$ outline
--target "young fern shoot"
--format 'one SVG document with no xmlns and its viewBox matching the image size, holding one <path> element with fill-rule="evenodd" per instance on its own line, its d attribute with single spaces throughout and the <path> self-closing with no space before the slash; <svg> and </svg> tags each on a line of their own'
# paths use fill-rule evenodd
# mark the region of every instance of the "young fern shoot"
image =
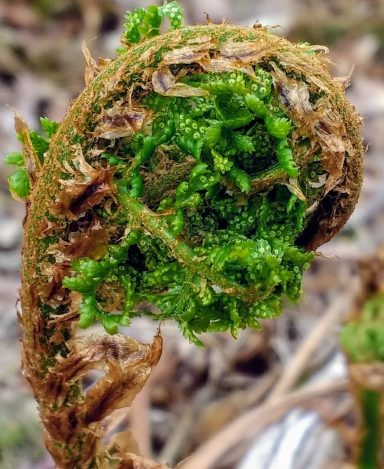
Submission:
<svg viewBox="0 0 384 469">
<path fill-rule="evenodd" d="M 161 338 L 157 336 L 152 345 L 142 345 L 118 333 L 119 327 L 128 325 L 133 317 L 147 315 L 157 321 L 172 319 L 188 339 L 200 345 L 199 333 L 230 330 L 235 338 L 239 329 L 249 327 L 259 328 L 259 319 L 280 315 L 282 298 L 299 299 L 303 271 L 309 267 L 316 248 L 331 238 L 343 225 L 354 208 L 361 187 L 363 150 L 360 133 L 360 119 L 344 95 L 343 85 L 329 75 L 323 48 L 291 43 L 260 26 L 249 28 L 222 23 L 183 27 L 180 6 L 173 2 L 128 12 L 118 56 L 114 61 L 88 62 L 87 77 L 94 77 L 71 107 L 61 125 L 42 119 L 46 138 L 30 131 L 20 117 L 16 117 L 17 131 L 23 144 L 23 155 L 9 156 L 7 161 L 19 168 L 10 178 L 11 191 L 27 201 L 22 274 L 23 367 L 39 403 L 49 449 L 59 467 L 100 467 L 107 457 L 123 462 L 129 456 L 97 447 L 103 419 L 114 409 L 128 404 L 145 381 L 161 353 Z M 81 384 L 81 375 L 96 366 L 106 370 L 106 376 L 84 396 Z M 76 328 L 86 328 L 100 322 L 107 333 L 89 342 L 77 340 Z M 162 19 L 167 18 L 171 30 L 159 36 Z"/>
</svg>

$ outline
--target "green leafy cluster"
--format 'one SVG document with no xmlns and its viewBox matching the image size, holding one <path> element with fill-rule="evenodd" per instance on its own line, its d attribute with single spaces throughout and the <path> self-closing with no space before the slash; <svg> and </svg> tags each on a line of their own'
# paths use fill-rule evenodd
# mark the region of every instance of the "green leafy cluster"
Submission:
<svg viewBox="0 0 384 469">
<path fill-rule="evenodd" d="M 181 7 L 175 0 L 169 3 L 165 1 L 162 6 L 150 6 L 146 8 L 139 8 L 126 13 L 124 25 L 124 32 L 122 38 L 123 43 L 127 45 L 137 44 L 143 40 L 160 34 L 160 28 L 163 18 L 168 18 L 171 29 L 177 29 L 181 27 L 183 22 L 183 12 Z M 122 47 L 117 51 L 124 52 L 126 48 Z"/>
<path fill-rule="evenodd" d="M 284 185 L 274 185 L 261 194 L 252 192 L 253 181 L 279 168 L 290 178 L 298 176 L 299 172 L 290 144 L 290 135 L 295 126 L 280 108 L 269 72 L 256 65 L 254 79 L 241 72 L 186 75 L 182 80 L 186 84 L 206 91 L 208 96 L 166 97 L 153 92 L 142 99 L 142 105 L 151 109 L 155 116 L 146 129 L 117 143 L 114 151 L 102 154 L 105 161 L 114 166 L 119 208 L 115 218 L 125 231 L 122 242 L 109 247 L 106 255 L 100 260 L 82 258 L 73 263 L 73 276 L 64 279 L 64 287 L 82 293 L 82 303 L 79 310 L 81 328 L 99 319 L 109 333 L 116 333 L 120 324 L 128 324 L 131 317 L 145 313 L 158 320 L 171 319 L 177 321 L 184 335 L 199 344 L 197 333 L 230 329 L 235 337 L 239 328 L 258 327 L 258 319 L 280 315 L 282 295 L 294 301 L 300 296 L 303 271 L 308 267 L 314 255 L 295 245 L 295 241 L 305 227 L 307 203 L 300 200 Z M 158 170 L 164 155 L 174 165 L 191 162 L 191 169 L 187 177 L 173 182 L 164 192 L 160 200 L 142 203 L 153 184 L 161 183 L 162 177 Z M 106 306 L 105 291 L 118 292 L 114 310 L 110 311 Z"/>
<path fill-rule="evenodd" d="M 22 152 L 13 152 L 5 156 L 4 161 L 7 165 L 13 166 L 18 168 L 9 175 L 8 181 L 11 192 L 16 199 L 26 199 L 29 195 L 31 189 L 31 185 L 26 167 L 26 163 Z M 34 152 L 41 163 L 43 162 L 45 153 L 48 149 L 50 139 L 57 130 L 59 125 L 58 123 L 42 117 L 40 120 L 40 125 L 46 136 L 46 138 L 35 131 L 30 131 L 29 135 Z M 23 140 L 19 135 L 19 140 Z"/>
<path fill-rule="evenodd" d="M 98 261 L 84 258 L 76 260 L 72 263 L 72 268 L 78 275 L 71 278 L 65 278 L 63 283 L 64 287 L 81 293 L 83 297 L 79 310 L 80 317 L 79 326 L 85 328 L 89 326 L 97 320 L 100 320 L 108 333 L 113 334 L 118 331 L 118 324 L 128 324 L 130 319 L 131 311 L 133 304 L 131 300 L 131 293 L 134 288 L 133 284 L 134 280 L 131 276 L 135 271 L 131 268 L 124 265 L 130 247 L 136 244 L 140 237 L 139 233 L 134 231 L 128 234 L 120 244 L 116 246 L 110 246 L 107 253 L 102 260 Z M 109 282 L 113 284 L 117 282 L 124 288 L 126 301 L 124 301 L 122 314 L 109 314 L 102 311 L 97 301 L 97 293 L 98 288 L 102 282 Z"/>
<path fill-rule="evenodd" d="M 258 172 L 257 167 L 263 164 L 270 167 L 277 163 L 291 178 L 299 175 L 287 137 L 292 129 L 292 123 L 278 107 L 276 97 L 272 90 L 272 80 L 270 74 L 260 67 L 255 67 L 256 79 L 252 80 L 242 72 L 224 73 L 194 74 L 181 80 L 190 85 L 205 90 L 209 93 L 209 97 L 181 98 L 167 98 L 153 93 L 144 100 L 159 116 L 154 123 L 155 142 L 161 138 L 176 144 L 182 151 L 200 160 L 202 151 L 209 149 L 211 158 L 216 164 L 215 170 L 220 174 L 229 173 L 236 185 L 241 184 L 244 192 L 250 191 L 250 182 L 242 167 L 251 163 L 256 165 L 255 172 Z M 257 153 L 258 159 L 252 158 L 249 155 Z M 147 141 L 154 137 L 147 137 Z"/>
<path fill-rule="evenodd" d="M 12 152 L 5 156 L 4 161 L 7 165 L 13 166 L 19 168 L 14 171 L 8 176 L 8 181 L 11 193 L 15 199 L 26 199 L 30 192 L 30 183 L 27 171 L 25 167 L 23 152 Z"/>
<path fill-rule="evenodd" d="M 368 300 L 364 305 L 360 317 L 356 320 L 349 322 L 343 328 L 340 337 L 341 344 L 346 351 L 351 361 L 358 363 L 369 363 L 377 361 L 384 361 L 384 293 L 379 293 Z"/>
</svg>

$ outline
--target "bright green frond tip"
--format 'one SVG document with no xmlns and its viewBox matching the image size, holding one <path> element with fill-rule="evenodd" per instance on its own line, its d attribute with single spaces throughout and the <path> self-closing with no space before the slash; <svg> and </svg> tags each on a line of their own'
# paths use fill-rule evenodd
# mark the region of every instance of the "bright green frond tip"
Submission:
<svg viewBox="0 0 384 469">
<path fill-rule="evenodd" d="M 13 197 L 17 200 L 23 200 L 27 198 L 30 192 L 30 183 L 27 172 L 25 166 L 24 157 L 22 152 L 12 152 L 4 157 L 4 163 L 8 165 L 18 167 L 18 169 L 11 173 L 8 177 L 8 182 L 10 191 Z"/>
<path fill-rule="evenodd" d="M 19 169 L 12 173 L 8 178 L 9 187 L 12 195 L 15 199 L 23 199 L 27 198 L 30 192 L 30 184 L 27 172 L 25 169 Z"/>
<path fill-rule="evenodd" d="M 180 28 L 183 24 L 184 15 L 181 6 L 175 1 L 169 2 L 164 2 L 163 6 L 159 7 L 159 14 L 161 17 L 165 17 L 169 18 L 171 29 L 176 29 Z"/>
<path fill-rule="evenodd" d="M 48 138 L 51 138 L 57 131 L 59 126 L 58 122 L 53 121 L 46 117 L 41 117 L 40 119 L 40 123 L 41 127 L 44 131 Z"/>
<path fill-rule="evenodd" d="M 24 160 L 23 153 L 21 152 L 14 152 L 7 154 L 4 158 L 4 163 L 11 166 L 24 166 Z"/>
<path fill-rule="evenodd" d="M 31 189 L 30 182 L 24 158 L 23 152 L 12 152 L 4 157 L 4 163 L 11 166 L 15 166 L 19 168 L 8 177 L 8 182 L 11 194 L 15 199 L 20 200 L 28 198 Z M 46 138 L 35 131 L 30 131 L 29 135 L 33 149 L 40 163 L 43 163 L 45 154 L 48 150 L 50 138 L 57 132 L 59 125 L 60 124 L 45 117 L 40 117 L 40 123 L 41 127 L 46 136 Z M 20 142 L 22 143 L 21 137 L 19 137 Z"/>
<path fill-rule="evenodd" d="M 172 30 L 180 28 L 183 24 L 183 11 L 180 5 L 175 1 L 169 3 L 165 1 L 162 6 L 152 6 L 145 8 L 139 8 L 126 13 L 124 25 L 124 31 L 122 37 L 122 41 L 124 45 L 128 46 L 139 43 L 144 40 L 160 34 L 160 27 L 164 18 L 168 18 Z M 123 47 L 118 49 L 118 52 L 123 52 L 127 49 Z"/>
<path fill-rule="evenodd" d="M 356 320 L 350 322 L 344 326 L 340 336 L 340 340 L 343 347 L 352 361 L 358 363 L 368 363 L 378 361 L 384 361 L 384 294 L 382 293 L 371 298 L 365 303 L 360 317 Z"/>
</svg>

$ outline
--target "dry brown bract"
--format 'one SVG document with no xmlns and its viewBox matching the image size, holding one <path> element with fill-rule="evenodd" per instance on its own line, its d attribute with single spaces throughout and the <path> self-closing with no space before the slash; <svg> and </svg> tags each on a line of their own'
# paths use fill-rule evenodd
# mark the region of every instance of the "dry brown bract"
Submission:
<svg viewBox="0 0 384 469">
<path fill-rule="evenodd" d="M 30 136 L 30 130 L 27 124 L 22 117 L 17 111 L 14 111 L 15 115 L 15 129 L 18 135 L 20 135 L 22 141 L 25 164 L 30 182 L 32 188 L 35 183 L 39 175 L 41 168 L 41 163 L 37 154 L 32 144 Z"/>
<path fill-rule="evenodd" d="M 84 74 L 85 84 L 87 85 L 96 77 L 100 70 L 99 69 L 95 61 L 92 57 L 88 48 L 85 42 L 83 42 L 81 47 L 86 63 Z"/>
<path fill-rule="evenodd" d="M 277 37 L 275 41 L 269 37 L 268 40 L 255 42 L 256 41 L 240 42 L 234 42 L 230 41 L 224 44 L 220 49 L 220 54 L 225 58 L 238 60 L 246 64 L 250 63 L 255 64 L 259 63 L 262 58 L 276 53 L 276 42 L 278 42 Z"/>
<path fill-rule="evenodd" d="M 40 402 L 41 416 L 46 428 L 46 445 L 56 461 L 60 461 L 60 469 L 73 469 L 73 460 L 63 449 L 58 442 L 66 442 L 69 446 L 76 445 L 76 441 L 85 441 L 80 457 L 79 467 L 85 467 L 94 454 L 94 450 L 103 424 L 103 419 L 116 409 L 129 406 L 134 398 L 144 385 L 160 357 L 162 348 L 162 339 L 158 334 L 151 345 L 144 345 L 130 338 L 121 336 L 113 337 L 100 337 L 90 341 L 77 341 L 71 344 L 71 351 L 66 358 L 60 357 L 57 364 L 44 379 L 35 380 L 31 384 L 38 395 L 44 396 L 44 400 Z M 74 384 L 88 372 L 94 369 L 102 370 L 105 374 L 83 397 L 70 405 L 66 404 L 67 397 L 73 388 Z M 131 467 L 143 468 L 152 466 L 136 466 Z"/>
<path fill-rule="evenodd" d="M 105 168 L 101 167 L 96 169 L 89 165 L 85 160 L 80 146 L 79 145 L 76 159 L 74 160 L 78 165 L 77 171 L 71 170 L 75 175 L 78 171 L 81 175 L 82 181 L 77 179 L 63 180 L 59 180 L 63 188 L 59 195 L 55 205 L 55 213 L 66 216 L 70 219 L 76 219 L 88 209 L 92 208 L 103 200 L 105 196 L 113 194 L 114 188 L 112 180 L 114 170 L 110 167 Z"/>
<path fill-rule="evenodd" d="M 105 113 L 102 118 L 102 122 L 96 129 L 94 133 L 95 137 L 98 137 L 107 139 L 122 138 L 133 134 L 141 130 L 147 116 L 147 112 L 143 110 L 138 111 L 134 110 L 130 110 L 125 107 L 114 107 L 113 109 Z"/>
<path fill-rule="evenodd" d="M 195 88 L 183 83 L 177 83 L 177 78 L 173 75 L 168 67 L 163 66 L 157 70 L 153 73 L 152 80 L 153 87 L 154 91 L 162 95 L 167 96 L 189 97 L 194 96 L 207 96 L 208 92 L 200 88 Z"/>
<path fill-rule="evenodd" d="M 211 38 L 207 38 L 206 42 L 203 42 L 199 44 L 191 45 L 183 47 L 169 51 L 164 54 L 162 59 L 162 63 L 166 65 L 179 64 L 189 64 L 196 63 L 200 62 L 203 58 L 209 58 L 209 51 L 213 45 Z"/>
<path fill-rule="evenodd" d="M 70 233 L 67 241 L 61 240 L 56 244 L 52 245 L 49 249 L 49 253 L 55 256 L 56 262 L 59 263 L 69 262 L 76 258 L 83 257 L 89 257 L 93 259 L 99 259 L 105 254 L 108 243 L 108 234 L 106 229 L 101 226 L 100 222 L 96 221 L 88 228 L 85 231 Z"/>
</svg>

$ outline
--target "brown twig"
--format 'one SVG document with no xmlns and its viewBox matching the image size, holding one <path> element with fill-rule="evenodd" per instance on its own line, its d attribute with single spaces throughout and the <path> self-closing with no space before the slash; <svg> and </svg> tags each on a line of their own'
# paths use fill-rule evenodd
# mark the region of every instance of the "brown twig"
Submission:
<svg viewBox="0 0 384 469">
<path fill-rule="evenodd" d="M 339 324 L 343 314 L 350 310 L 352 301 L 352 297 L 344 292 L 334 300 L 308 336 L 305 339 L 299 347 L 286 370 L 282 374 L 280 379 L 275 386 L 268 398 L 268 402 L 274 402 L 280 398 L 293 387 L 305 370 L 313 354 L 318 348 L 324 339 L 335 325 Z M 351 284 L 351 291 L 356 291 L 357 281 Z"/>
<path fill-rule="evenodd" d="M 161 461 L 170 464 L 174 464 L 181 448 L 184 442 L 191 430 L 197 411 L 201 406 L 203 401 L 206 401 L 208 396 L 212 394 L 212 389 L 209 387 L 205 387 L 198 391 L 193 400 L 185 409 L 178 422 L 167 441 L 158 458 Z"/>
<path fill-rule="evenodd" d="M 189 458 L 182 462 L 176 467 L 179 469 L 212 469 L 217 461 L 226 453 L 236 446 L 239 442 L 249 438 L 254 437 L 266 426 L 272 423 L 283 416 L 288 410 L 295 406 L 310 400 L 334 393 L 346 390 L 348 385 L 348 379 L 340 379 L 342 380 L 307 386 L 284 397 L 278 397 L 272 402 L 268 402 L 242 415 L 204 444 L 193 454 Z"/>
<path fill-rule="evenodd" d="M 130 420 L 133 436 L 137 443 L 140 450 L 140 453 L 146 457 L 152 457 L 151 442 L 150 414 L 149 410 L 150 404 L 150 384 L 148 381 L 147 383 L 132 403 L 130 410 Z"/>
</svg>

